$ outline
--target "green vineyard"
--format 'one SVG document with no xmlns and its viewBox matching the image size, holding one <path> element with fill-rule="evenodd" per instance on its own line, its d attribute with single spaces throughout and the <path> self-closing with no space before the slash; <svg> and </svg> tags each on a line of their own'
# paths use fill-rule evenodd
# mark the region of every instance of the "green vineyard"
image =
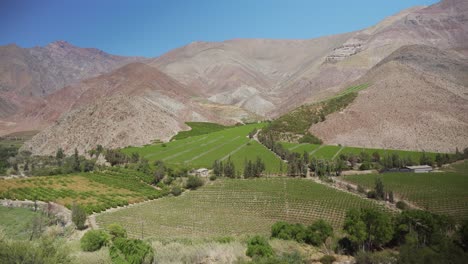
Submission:
<svg viewBox="0 0 468 264">
<path fill-rule="evenodd" d="M 337 229 L 341 229 L 346 211 L 351 208 L 378 207 L 376 203 L 351 194 L 345 193 L 305 179 L 277 178 L 260 178 L 251 180 L 223 179 L 178 197 L 167 197 L 113 212 L 108 212 L 98 215 L 97 221 L 100 226 L 106 226 L 111 223 L 116 222 L 122 224 L 129 232 L 132 237 L 139 237 L 143 231 L 144 236 L 163 238 L 198 237 L 239 236 L 254 234 L 269 234 L 271 225 L 280 220 L 296 223 L 309 224 L 318 219 L 328 220 Z"/>
</svg>

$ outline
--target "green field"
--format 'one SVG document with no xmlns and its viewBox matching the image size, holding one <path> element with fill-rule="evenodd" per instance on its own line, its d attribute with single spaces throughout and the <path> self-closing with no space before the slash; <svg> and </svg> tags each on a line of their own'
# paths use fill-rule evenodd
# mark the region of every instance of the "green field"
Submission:
<svg viewBox="0 0 468 264">
<path fill-rule="evenodd" d="M 7 198 L 7 199 L 28 200 L 52 201 L 70 207 L 75 202 L 84 206 L 88 213 L 99 212 L 111 208 L 161 197 L 168 191 L 158 190 L 148 184 L 152 180 L 151 176 L 133 171 L 128 171 L 124 169 L 109 169 L 102 172 L 81 173 L 73 175 L 35 177 L 24 179 L 14 179 L 0 180 L 0 199 Z"/>
<path fill-rule="evenodd" d="M 413 151 L 398 150 L 382 149 L 364 148 L 358 147 L 351 147 L 343 146 L 343 147 L 331 145 L 320 145 L 304 143 L 300 143 L 280 142 L 288 150 L 302 154 L 306 151 L 313 156 L 318 158 L 327 159 L 337 158 L 341 154 L 351 154 L 358 155 L 362 152 L 365 152 L 371 155 L 375 152 L 379 153 L 381 157 L 382 156 L 389 154 L 397 153 L 400 157 L 411 157 L 415 162 L 419 162 L 420 157 L 423 155 L 423 152 Z M 429 152 L 425 152 L 426 155 L 430 157 L 434 160 L 437 153 Z"/>
<path fill-rule="evenodd" d="M 458 220 L 468 219 L 468 160 L 451 170 L 447 172 L 418 174 L 410 173 L 390 173 L 375 175 L 360 175 L 346 176 L 344 180 L 370 188 L 374 187 L 376 177 L 382 177 L 384 185 L 387 191 L 391 190 L 403 199 L 407 200 L 422 208 L 435 213 L 445 214 L 453 217 Z"/>
<path fill-rule="evenodd" d="M 180 140 L 185 138 L 207 134 L 214 132 L 220 131 L 229 128 L 220 124 L 204 122 L 186 122 L 187 125 L 191 127 L 191 130 L 185 131 L 181 131 L 170 140 Z"/>
<path fill-rule="evenodd" d="M 145 236 L 161 238 L 203 237 L 236 236 L 259 234 L 269 235 L 271 225 L 277 221 L 282 220 L 294 223 L 300 223 L 309 224 L 318 219 L 324 219 L 330 222 L 337 230 L 341 228 L 346 211 L 351 208 L 374 207 L 379 205 L 368 200 L 324 186 L 305 179 L 281 178 L 261 178 L 252 180 L 229 179 L 218 180 L 195 191 L 190 191 L 178 197 L 167 197 L 113 212 L 106 212 L 97 216 L 97 221 L 99 225 L 104 227 L 113 222 L 121 223 L 133 237 L 141 236 L 142 228 Z"/>
<path fill-rule="evenodd" d="M 17 132 L 6 135 L 0 137 L 0 146 L 9 147 L 13 147 L 20 148 L 24 142 L 30 139 L 39 132 L 37 131 L 23 131 L 21 132 Z"/>
<path fill-rule="evenodd" d="M 35 217 L 39 217 L 41 213 L 34 212 L 30 209 L 26 208 L 9 208 L 0 206 L 0 214 L 1 218 L 0 225 L 0 229 L 4 232 L 7 237 L 19 239 L 25 239 L 29 238 L 30 234 L 29 232 L 31 228 L 30 227 L 34 218 Z"/>
<path fill-rule="evenodd" d="M 210 168 L 215 160 L 225 160 L 231 157 L 239 173 L 243 170 L 245 159 L 255 160 L 258 155 L 265 161 L 267 173 L 276 173 L 280 172 L 281 160 L 265 147 L 254 140 L 249 139 L 248 135 L 253 129 L 263 127 L 266 125 L 261 123 L 232 127 L 220 131 L 182 139 L 169 142 L 140 147 L 130 147 L 122 150 L 125 154 L 130 154 L 135 152 L 152 162 L 156 160 L 161 160 L 170 166 L 177 167 L 199 168 L 203 167 Z"/>
</svg>

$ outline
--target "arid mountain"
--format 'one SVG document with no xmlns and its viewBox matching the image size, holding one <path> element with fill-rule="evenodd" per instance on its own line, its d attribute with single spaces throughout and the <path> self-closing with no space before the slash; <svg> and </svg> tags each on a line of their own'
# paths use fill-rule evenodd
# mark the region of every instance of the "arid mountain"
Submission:
<svg viewBox="0 0 468 264">
<path fill-rule="evenodd" d="M 329 115 L 326 121 L 313 125 L 310 131 L 325 141 L 325 143 L 368 147 L 433 151 L 448 151 L 452 152 L 457 148 L 468 147 L 468 59 L 464 58 L 452 51 L 443 51 L 432 47 L 420 45 L 410 45 L 401 48 L 379 63 L 356 83 L 370 83 L 372 85 L 360 92 L 356 100 L 342 112 Z"/>
<path fill-rule="evenodd" d="M 100 50 L 92 48 L 82 48 L 76 47 L 64 41 L 59 41 L 48 44 L 46 47 L 23 48 L 14 45 L 0 46 L 0 117 L 4 117 L 10 115 L 36 99 L 47 95 L 63 87 L 100 74 L 108 72 L 126 64 L 132 62 L 143 59 L 142 58 L 117 56 L 108 54 Z"/>
<path fill-rule="evenodd" d="M 24 120 L 52 117 L 56 119 L 60 114 L 65 113 L 52 125 L 42 131 L 31 140 L 25 144 L 24 149 L 30 150 L 34 153 L 51 154 L 61 147 L 68 153 L 72 153 L 75 147 L 81 152 L 91 149 L 98 144 L 112 148 L 147 144 L 156 139 L 167 140 L 178 131 L 189 128 L 183 122 L 188 121 L 211 121 L 225 123 L 230 121 L 221 118 L 211 111 L 209 107 L 198 103 L 192 99 L 196 95 L 184 86 L 155 68 L 142 63 L 131 63 L 110 73 L 99 76 L 65 88 L 52 94 L 45 98 L 45 103 L 32 108 Z"/>
<path fill-rule="evenodd" d="M 203 120 L 226 122 L 252 117 L 252 113 L 271 119 L 304 103 L 317 101 L 332 95 L 353 84 L 365 81 L 372 84 L 356 101 L 361 102 L 363 94 L 376 91 L 372 98 L 383 100 L 394 94 L 404 94 L 412 84 L 426 91 L 422 82 L 415 80 L 416 73 L 423 72 L 418 58 L 412 67 L 394 58 L 395 54 L 410 54 L 401 47 L 409 45 L 425 45 L 423 51 L 431 52 L 426 58 L 424 54 L 417 55 L 428 67 L 437 61 L 433 48 L 447 59 L 447 66 L 457 61 L 463 64 L 468 55 L 468 0 L 446 0 L 428 7 L 414 7 L 387 18 L 377 25 L 360 31 L 308 40 L 236 39 L 217 43 L 197 42 L 174 50 L 160 57 L 143 61 L 148 65 L 134 64 L 76 84 L 82 78 L 104 72 L 138 59 L 116 57 L 91 49 L 81 49 L 62 42 L 55 43 L 43 48 L 23 49 L 13 46 L 4 47 L 0 61 L 0 78 L 4 92 L 0 93 L 1 131 L 42 128 L 58 119 L 57 123 L 36 136 L 28 146 L 37 146 L 36 153 L 49 153 L 53 150 L 46 145 L 51 142 L 54 147 L 61 146 L 69 151 L 75 146 L 84 149 L 103 140 L 102 144 L 113 147 L 134 144 L 139 145 L 149 143 L 151 139 L 166 139 L 179 130 L 185 128 L 182 122 L 190 120 Z M 344 144 L 437 150 L 452 148 L 466 138 L 457 136 L 459 126 L 450 123 L 442 131 L 454 136 L 452 142 L 425 146 L 431 134 L 437 137 L 443 132 L 418 132 L 421 136 L 419 143 L 407 141 L 395 142 L 366 142 L 348 137 L 342 139 Z M 311 129 L 328 142 L 341 143 L 334 129 L 341 125 L 337 117 L 332 117 L 326 122 Z M 446 90 L 455 85 L 465 86 L 459 77 L 452 79 L 456 67 L 449 66 L 447 72 L 434 70 L 431 74 L 441 74 L 446 86 L 438 84 Z M 411 125 L 411 118 L 403 122 L 405 118 L 418 108 L 408 108 L 392 122 L 404 124 L 399 135 L 409 135 L 417 129 Z M 126 129 L 137 121 L 144 123 L 134 138 Z M 436 90 L 429 90 L 421 97 L 427 97 L 426 102 L 438 102 Z M 443 117 L 448 110 L 445 104 L 433 108 L 440 110 Z M 370 121 L 365 129 L 374 129 L 376 124 Z M 91 136 L 83 136 L 89 127 L 93 127 Z M 101 113 L 103 117 L 97 120 L 90 113 Z M 113 122 L 115 116 L 124 117 L 121 122 Z M 45 78 L 30 81 L 44 73 Z M 61 85 L 76 83 L 59 90 Z M 38 66 L 43 61 L 48 61 L 47 66 Z M 370 111 L 364 103 L 361 110 Z M 18 111 L 19 105 L 28 107 Z M 384 81 L 386 89 L 379 88 Z M 402 88 L 401 82 L 409 85 Z M 47 94 L 43 99 L 36 97 Z M 107 135 L 104 140 L 99 134 Z M 453 106 L 460 107 L 458 101 Z M 457 116 L 457 121 L 465 122 Z M 16 64 L 10 61 L 22 61 Z M 124 120 L 136 120 L 128 123 Z"/>
<path fill-rule="evenodd" d="M 468 0 L 446 0 L 429 7 L 415 7 L 401 12 L 367 29 L 355 32 L 309 40 L 285 40 L 239 39 L 216 43 L 196 42 L 168 53 L 149 62 L 182 83 L 196 87 L 203 91 L 210 100 L 224 104 L 235 104 L 262 115 L 275 117 L 305 102 L 313 101 L 335 93 L 360 77 L 383 59 L 402 46 L 413 44 L 422 44 L 444 49 L 455 49 L 468 55 Z"/>
</svg>

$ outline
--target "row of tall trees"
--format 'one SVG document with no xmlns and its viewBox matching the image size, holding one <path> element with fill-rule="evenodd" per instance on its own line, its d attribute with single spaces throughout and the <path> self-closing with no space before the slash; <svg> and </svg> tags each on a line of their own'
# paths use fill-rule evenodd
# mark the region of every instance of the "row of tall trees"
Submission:
<svg viewBox="0 0 468 264">
<path fill-rule="evenodd" d="M 212 166 L 213 170 L 213 174 L 218 177 L 223 176 L 231 178 L 235 178 L 236 174 L 235 166 L 230 157 L 224 162 L 220 160 L 215 160 Z"/>
<path fill-rule="evenodd" d="M 259 157 L 258 156 L 255 162 L 254 162 L 250 160 L 246 161 L 248 160 L 245 161 L 244 172 L 243 171 L 244 178 L 250 178 L 257 177 L 261 177 L 262 174 L 265 170 L 265 164 L 261 158 Z"/>
</svg>

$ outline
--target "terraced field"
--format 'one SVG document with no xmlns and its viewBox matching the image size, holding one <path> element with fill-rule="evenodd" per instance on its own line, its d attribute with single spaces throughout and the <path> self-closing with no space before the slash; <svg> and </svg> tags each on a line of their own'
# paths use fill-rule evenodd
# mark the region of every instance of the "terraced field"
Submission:
<svg viewBox="0 0 468 264">
<path fill-rule="evenodd" d="M 377 204 L 365 199 L 327 187 L 306 179 L 278 178 L 260 178 L 251 180 L 229 179 L 218 180 L 195 191 L 190 191 L 179 197 L 167 197 L 113 212 L 103 213 L 97 216 L 97 221 L 100 226 L 105 226 L 114 222 L 122 224 L 133 237 L 141 236 L 142 228 L 145 236 L 164 238 L 237 236 L 256 234 L 269 234 L 271 225 L 280 220 L 308 224 L 318 219 L 324 219 L 332 223 L 335 228 L 340 229 L 346 212 L 350 208 L 377 207 Z"/>
<path fill-rule="evenodd" d="M 412 151 L 396 150 L 376 149 L 355 147 L 351 147 L 343 146 L 344 147 L 329 145 L 320 145 L 304 143 L 296 143 L 282 142 L 283 146 L 288 150 L 302 154 L 306 150 L 309 154 L 318 158 L 327 159 L 332 159 L 337 157 L 341 154 L 353 154 L 358 155 L 362 152 L 365 152 L 371 155 L 375 152 L 379 153 L 381 157 L 387 154 L 387 153 L 391 154 L 396 153 L 401 157 L 411 157 L 414 161 L 418 162 L 423 153 L 424 152 Z M 427 152 L 425 154 L 433 159 L 434 159 L 437 153 Z"/>
<path fill-rule="evenodd" d="M 248 134 L 254 129 L 263 127 L 266 124 L 250 124 L 226 129 L 216 132 L 191 137 L 164 143 L 141 147 L 131 147 L 121 150 L 125 153 L 130 154 L 136 152 L 150 161 L 161 160 L 173 167 L 178 167 L 199 168 L 203 167 L 210 168 L 215 160 L 225 160 L 231 157 L 239 173 L 243 170 L 245 159 L 255 160 L 258 155 L 265 161 L 267 173 L 279 173 L 281 167 L 286 168 L 286 166 L 281 166 L 282 161 L 262 145 L 255 141 L 248 138 Z"/>
<path fill-rule="evenodd" d="M 410 201 L 424 209 L 437 213 L 449 215 L 458 220 L 468 219 L 468 160 L 456 166 L 448 172 L 419 174 L 409 173 L 393 173 L 374 175 L 360 175 L 346 176 L 344 180 L 370 188 L 374 187 L 376 177 L 382 177 L 383 182 L 386 190 L 393 190 L 399 197 Z"/>
</svg>

